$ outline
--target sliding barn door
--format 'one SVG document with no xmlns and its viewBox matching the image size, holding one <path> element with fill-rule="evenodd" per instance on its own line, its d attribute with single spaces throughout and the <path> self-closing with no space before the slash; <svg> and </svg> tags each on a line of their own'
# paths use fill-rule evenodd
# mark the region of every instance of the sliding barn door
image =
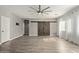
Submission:
<svg viewBox="0 0 79 59">
<path fill-rule="evenodd" d="M 43 36 L 43 22 L 38 22 L 38 34 L 39 36 Z"/>
<path fill-rule="evenodd" d="M 44 22 L 43 25 L 43 35 L 47 36 L 50 35 L 50 23 L 48 22 Z"/>
<path fill-rule="evenodd" d="M 48 22 L 38 22 L 38 35 L 41 36 L 46 36 L 50 35 L 50 23 Z"/>
</svg>

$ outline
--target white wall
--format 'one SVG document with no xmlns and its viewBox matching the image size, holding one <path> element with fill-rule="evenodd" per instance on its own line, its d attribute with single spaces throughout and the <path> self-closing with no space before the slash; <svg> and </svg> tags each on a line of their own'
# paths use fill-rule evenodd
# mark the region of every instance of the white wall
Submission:
<svg viewBox="0 0 79 59">
<path fill-rule="evenodd" d="M 24 33 L 24 27 L 23 20 L 19 17 L 15 15 L 6 9 L 2 7 L 0 7 L 0 16 L 6 16 L 10 17 L 10 39 L 13 39 L 23 35 Z M 17 26 L 16 26 L 16 22 L 17 22 L 21 25 Z"/>
<path fill-rule="evenodd" d="M 48 18 L 43 19 L 39 18 L 40 19 L 33 18 L 35 19 L 27 18 L 30 20 L 29 25 L 29 36 L 38 36 L 38 23 L 33 22 L 35 23 L 32 22 L 31 24 L 31 21 L 56 21 L 56 19 Z M 54 36 L 57 35 L 57 27 L 58 27 L 57 23 L 54 23 L 50 22 L 50 36 Z"/>
<path fill-rule="evenodd" d="M 38 23 L 34 23 L 30 21 L 29 22 L 29 36 L 38 36 Z"/>
<path fill-rule="evenodd" d="M 57 23 L 52 23 L 51 21 L 50 26 L 50 36 L 56 36 L 57 34 Z"/>
<path fill-rule="evenodd" d="M 38 36 L 38 23 L 37 22 L 33 22 L 29 21 L 29 36 Z M 50 36 L 56 36 L 57 34 L 57 23 L 54 23 L 50 22 Z M 33 20 L 32 19 L 32 21 L 33 21 Z"/>
<path fill-rule="evenodd" d="M 77 7 L 67 13 L 63 16 L 58 19 L 58 20 L 61 19 L 65 21 L 66 22 L 65 27 L 66 25 L 65 32 L 67 33 L 62 33 L 65 35 L 64 38 L 65 39 L 69 41 L 73 41 L 75 43 L 79 44 L 79 32 L 78 34 L 79 30 L 79 7 Z M 70 21 L 70 25 L 69 23 Z M 59 22 L 60 22 L 60 21 L 59 20 Z M 69 29 L 68 30 L 68 28 L 69 28 Z M 62 36 L 63 36 L 63 35 L 62 34 Z"/>
<path fill-rule="evenodd" d="M 10 38 L 12 39 L 22 36 L 24 33 L 24 23 L 22 19 L 17 16 L 13 15 L 11 18 L 11 19 L 10 23 L 11 21 L 10 26 L 10 36 L 11 34 Z M 19 24 L 17 27 L 16 23 L 20 23 Z"/>
</svg>

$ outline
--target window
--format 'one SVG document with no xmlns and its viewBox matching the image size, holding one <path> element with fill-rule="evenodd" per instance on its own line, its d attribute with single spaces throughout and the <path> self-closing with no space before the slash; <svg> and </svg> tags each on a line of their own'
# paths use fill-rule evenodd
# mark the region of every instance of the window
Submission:
<svg viewBox="0 0 79 59">
<path fill-rule="evenodd" d="M 67 26 L 66 25 L 67 31 L 67 33 L 71 33 L 71 19 L 68 19 L 66 24 Z"/>
<path fill-rule="evenodd" d="M 60 21 L 59 24 L 59 32 L 64 31 L 65 31 L 65 21 Z"/>
</svg>

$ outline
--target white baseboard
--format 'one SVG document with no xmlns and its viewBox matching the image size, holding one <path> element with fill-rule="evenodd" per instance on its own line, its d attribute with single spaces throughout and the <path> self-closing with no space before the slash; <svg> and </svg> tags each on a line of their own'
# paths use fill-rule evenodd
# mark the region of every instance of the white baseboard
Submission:
<svg viewBox="0 0 79 59">
<path fill-rule="evenodd" d="M 17 36 L 13 38 L 9 39 L 11 40 L 15 39 L 21 36 L 22 36 L 24 35 L 20 35 L 18 36 Z"/>
<path fill-rule="evenodd" d="M 19 35 L 19 36 L 9 39 L 8 41 L 15 39 L 21 36 L 22 36 L 24 35 Z M 5 42 L 6 41 L 2 42 L 1 41 L 0 45 Z"/>
</svg>

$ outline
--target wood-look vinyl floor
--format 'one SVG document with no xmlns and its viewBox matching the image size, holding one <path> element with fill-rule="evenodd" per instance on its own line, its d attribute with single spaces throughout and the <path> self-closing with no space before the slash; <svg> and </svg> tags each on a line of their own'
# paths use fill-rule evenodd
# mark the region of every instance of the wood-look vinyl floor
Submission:
<svg viewBox="0 0 79 59">
<path fill-rule="evenodd" d="M 0 45 L 0 53 L 78 53 L 79 51 L 79 46 L 73 45 L 75 44 L 69 43 L 69 42 L 62 39 L 56 38 L 58 37 L 53 37 L 45 36 L 35 37 L 23 36 L 21 37 L 20 37 L 16 39 L 9 41 Z"/>
</svg>

